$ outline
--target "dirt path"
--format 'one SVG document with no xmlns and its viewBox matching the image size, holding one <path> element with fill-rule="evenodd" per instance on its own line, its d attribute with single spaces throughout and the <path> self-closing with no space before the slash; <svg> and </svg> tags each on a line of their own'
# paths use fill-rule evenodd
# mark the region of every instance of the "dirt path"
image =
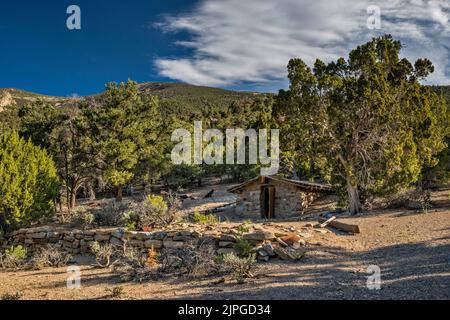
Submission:
<svg viewBox="0 0 450 320">
<path fill-rule="evenodd" d="M 437 209 L 424 214 L 412 211 L 382 212 L 354 218 L 344 218 L 349 222 L 359 224 L 362 231 L 360 235 L 345 235 L 330 229 L 324 234 L 310 229 L 313 236 L 308 239 L 308 254 L 302 261 L 294 263 L 276 260 L 266 263 L 259 264 L 258 276 L 245 284 L 239 285 L 232 281 L 216 284 L 218 278 L 196 279 L 191 280 L 170 278 L 163 280 L 141 284 L 131 283 L 120 283 L 117 278 L 106 270 L 94 268 L 85 264 L 81 264 L 82 278 L 82 288 L 78 290 L 67 290 L 66 285 L 67 274 L 65 268 L 51 269 L 36 271 L 0 273 L 0 294 L 20 292 L 23 299 L 111 299 L 106 290 L 115 286 L 122 286 L 124 292 L 120 299 L 172 299 L 176 298 L 195 299 L 450 299 L 450 209 Z M 369 290 L 366 286 L 369 265 L 378 265 L 381 270 L 381 290 Z M 286 222 L 275 224 L 280 227 L 300 228 L 307 222 Z"/>
</svg>

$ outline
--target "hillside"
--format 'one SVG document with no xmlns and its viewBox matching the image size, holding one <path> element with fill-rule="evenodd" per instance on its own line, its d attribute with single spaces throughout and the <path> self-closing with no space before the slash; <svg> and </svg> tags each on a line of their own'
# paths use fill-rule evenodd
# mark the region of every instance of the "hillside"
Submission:
<svg viewBox="0 0 450 320">
<path fill-rule="evenodd" d="M 58 97 L 50 96 L 29 92 L 23 90 L 13 89 L 0 89 L 0 112 L 5 107 L 9 105 L 21 105 L 26 103 L 35 101 L 39 99 L 42 99 L 46 101 L 54 103 L 57 105 L 62 105 L 72 100 L 71 99 L 62 97 Z"/>
<path fill-rule="evenodd" d="M 143 83 L 139 85 L 139 89 L 144 96 L 154 96 L 158 97 L 163 110 L 170 114 L 179 113 L 186 114 L 187 109 L 194 113 L 210 108 L 221 108 L 228 107 L 233 103 L 253 100 L 256 97 L 266 95 L 261 93 L 233 91 L 222 89 L 178 83 Z M 16 89 L 0 89 L 0 112 L 6 105 L 19 105 L 41 99 L 54 103 L 59 106 L 67 106 L 74 103 L 74 98 L 69 98 L 48 96 Z M 101 97 L 101 93 L 97 95 Z"/>
</svg>

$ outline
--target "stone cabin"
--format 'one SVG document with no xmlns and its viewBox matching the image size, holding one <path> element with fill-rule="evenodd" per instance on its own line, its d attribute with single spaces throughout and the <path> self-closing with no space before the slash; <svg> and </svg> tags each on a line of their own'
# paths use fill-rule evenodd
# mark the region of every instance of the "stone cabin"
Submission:
<svg viewBox="0 0 450 320">
<path fill-rule="evenodd" d="M 298 216 L 304 213 L 307 207 L 316 199 L 321 195 L 328 193 L 332 190 L 329 185 L 289 179 L 272 176 L 261 176 L 232 187 L 228 191 L 237 195 L 236 210 L 236 214 L 243 218 L 260 218 L 267 219 L 288 218 Z"/>
</svg>

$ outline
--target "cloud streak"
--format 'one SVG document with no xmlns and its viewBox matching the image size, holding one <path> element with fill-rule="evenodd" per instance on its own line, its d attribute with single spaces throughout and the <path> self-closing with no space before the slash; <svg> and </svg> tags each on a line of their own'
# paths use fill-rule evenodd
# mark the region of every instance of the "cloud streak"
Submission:
<svg viewBox="0 0 450 320">
<path fill-rule="evenodd" d="M 412 60 L 421 57 L 428 57 L 435 63 L 436 71 L 430 79 L 431 83 L 450 84 L 450 50 L 447 44 L 450 43 L 450 2 L 446 0 L 399 0 L 363 1 L 345 0 L 336 1 L 322 0 L 311 1 L 307 0 L 209 0 L 201 2 L 192 12 L 168 17 L 156 26 L 165 32 L 188 32 L 190 36 L 188 40 L 175 43 L 189 49 L 191 55 L 172 59 L 163 57 L 157 58 L 154 62 L 161 75 L 173 79 L 198 85 L 231 86 L 246 83 L 265 86 L 280 84 L 286 81 L 286 66 L 290 58 L 299 57 L 311 64 L 318 58 L 328 61 L 347 55 L 349 50 L 377 35 L 389 33 L 406 44 L 404 55 Z M 367 8 L 374 4 L 381 8 L 382 26 L 381 30 L 368 30 L 367 25 Z"/>
</svg>

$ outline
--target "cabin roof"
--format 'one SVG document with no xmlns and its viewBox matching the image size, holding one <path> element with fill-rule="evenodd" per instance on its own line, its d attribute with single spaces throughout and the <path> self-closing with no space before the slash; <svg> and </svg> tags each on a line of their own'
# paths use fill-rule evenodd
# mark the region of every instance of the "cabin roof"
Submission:
<svg viewBox="0 0 450 320">
<path fill-rule="evenodd" d="M 267 176 L 263 178 L 265 178 L 294 186 L 300 189 L 309 191 L 320 192 L 328 192 L 332 190 L 331 185 L 311 182 L 284 178 L 282 177 L 271 176 Z M 239 191 L 248 185 L 253 184 L 251 183 L 257 182 L 263 177 L 260 176 L 240 184 L 232 187 L 228 189 L 228 192 L 235 193 Z"/>
</svg>

